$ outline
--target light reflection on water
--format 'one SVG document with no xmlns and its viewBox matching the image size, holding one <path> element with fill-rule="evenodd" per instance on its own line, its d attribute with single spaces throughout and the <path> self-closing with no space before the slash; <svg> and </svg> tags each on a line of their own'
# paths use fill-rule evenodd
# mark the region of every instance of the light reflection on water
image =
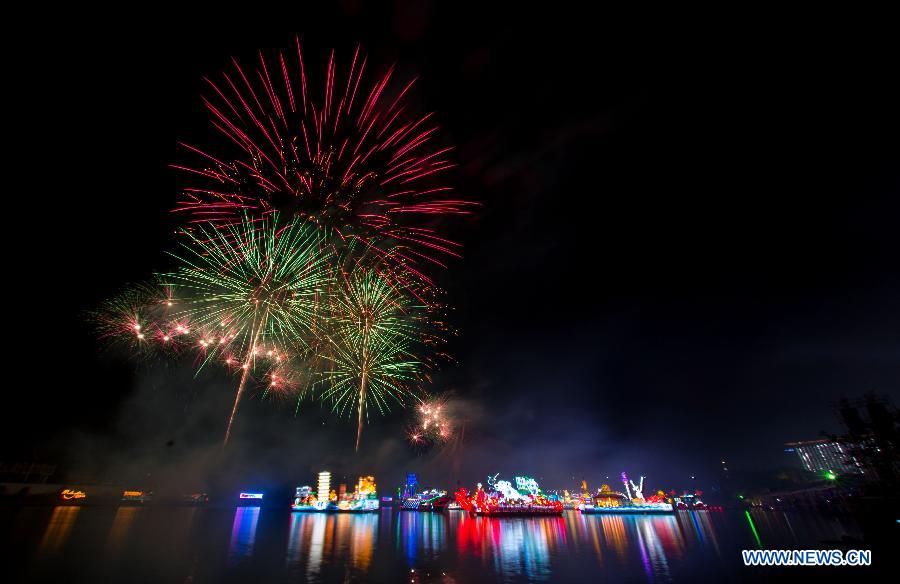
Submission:
<svg viewBox="0 0 900 584">
<path fill-rule="evenodd" d="M 235 509 L 229 548 L 229 557 L 230 563 L 236 563 L 241 557 L 252 556 L 256 537 L 256 533 L 260 510 L 260 507 L 239 507 Z"/>
<path fill-rule="evenodd" d="M 408 566 L 414 567 L 422 556 L 429 561 L 437 557 L 444 548 L 446 539 L 446 528 L 444 515 L 440 513 L 426 512 L 412 512 L 404 511 L 391 518 L 394 523 L 395 540 L 397 548 L 402 551 Z"/>
<path fill-rule="evenodd" d="M 75 524 L 80 508 L 76 506 L 59 506 L 54 508 L 53 512 L 48 522 L 39 547 L 39 554 L 51 554 L 59 552 L 65 545 Z"/>
<path fill-rule="evenodd" d="M 740 578 L 739 550 L 756 547 L 755 537 L 765 549 L 822 547 L 820 543 L 858 534 L 839 519 L 777 512 L 723 513 L 681 512 L 671 515 L 629 516 L 586 516 L 568 511 L 563 517 L 505 518 L 472 517 L 462 512 L 434 513 L 385 510 L 372 514 L 290 513 L 281 509 L 240 508 L 105 508 L 62 506 L 52 509 L 34 508 L 17 511 L 8 527 L 21 558 L 30 559 L 32 566 L 24 565 L 25 572 L 51 579 L 54 575 L 91 574 L 93 581 L 126 579 L 129 573 L 151 573 L 159 579 L 200 582 L 269 580 L 295 582 L 376 580 L 435 581 L 572 581 L 602 579 L 662 582 L 695 579 Z M 95 549 L 105 550 L 100 556 L 83 551 Z M 30 525 L 32 535 L 22 535 Z"/>
<path fill-rule="evenodd" d="M 323 565 L 333 563 L 334 558 L 346 558 L 354 572 L 365 573 L 370 568 L 376 548 L 376 541 L 379 518 L 378 514 L 358 514 L 293 513 L 290 520 L 288 543 L 285 558 L 289 574 L 302 575 L 305 580 L 317 581 L 322 575 Z"/>
<path fill-rule="evenodd" d="M 138 514 L 142 510 L 136 507 L 120 507 L 117 510 L 108 534 L 106 544 L 106 551 L 108 555 L 114 555 L 118 553 L 121 547 L 125 542 Z"/>
</svg>

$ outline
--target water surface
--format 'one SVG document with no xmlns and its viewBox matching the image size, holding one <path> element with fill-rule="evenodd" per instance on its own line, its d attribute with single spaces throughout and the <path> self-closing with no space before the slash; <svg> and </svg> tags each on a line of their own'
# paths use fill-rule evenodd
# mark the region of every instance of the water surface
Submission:
<svg viewBox="0 0 900 584">
<path fill-rule="evenodd" d="M 792 568 L 794 573 L 743 567 L 739 550 L 755 548 L 832 548 L 843 536 L 860 537 L 857 527 L 847 519 L 771 511 L 681 512 L 674 515 L 636 516 L 584 516 L 569 510 L 561 518 L 474 518 L 457 511 L 442 514 L 409 512 L 387 509 L 364 515 L 307 514 L 267 508 L 89 507 L 0 507 L 0 542 L 9 558 L 4 572 L 14 580 L 84 582 L 438 582 L 683 582 L 740 580 L 813 574 L 809 568 Z M 864 568 L 829 568 L 845 578 Z"/>
</svg>

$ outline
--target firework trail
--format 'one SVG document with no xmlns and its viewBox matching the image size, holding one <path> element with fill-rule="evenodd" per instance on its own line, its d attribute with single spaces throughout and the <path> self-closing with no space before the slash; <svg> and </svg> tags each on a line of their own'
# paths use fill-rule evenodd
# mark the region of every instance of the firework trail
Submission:
<svg viewBox="0 0 900 584">
<path fill-rule="evenodd" d="M 237 60 L 217 79 L 205 78 L 211 92 L 204 100 L 213 127 L 226 141 L 214 150 L 181 144 L 194 162 L 174 165 L 190 178 L 174 211 L 188 215 L 190 221 L 229 224 L 239 220 L 247 213 L 263 218 L 279 211 L 284 219 L 299 217 L 335 235 L 335 245 L 358 241 L 358 249 L 374 249 L 398 278 L 407 275 L 430 284 L 422 264 L 442 265 L 441 256 L 458 256 L 459 245 L 424 223 L 438 216 L 469 214 L 474 204 L 454 196 L 452 188 L 441 183 L 443 173 L 454 166 L 447 158 L 451 148 L 437 146 L 438 130 L 431 114 L 415 115 L 405 99 L 416 79 L 395 86 L 393 67 L 381 76 L 370 76 L 367 58 L 356 48 L 348 68 L 341 72 L 333 50 L 325 71 L 323 88 L 316 96 L 308 83 L 308 74 L 298 38 L 295 48 L 268 59 L 260 52 L 255 71 L 243 68 Z"/>
</svg>

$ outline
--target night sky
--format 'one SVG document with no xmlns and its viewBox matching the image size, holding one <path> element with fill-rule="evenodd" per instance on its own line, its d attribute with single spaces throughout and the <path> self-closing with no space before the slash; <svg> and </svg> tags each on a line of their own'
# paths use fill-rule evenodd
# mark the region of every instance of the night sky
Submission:
<svg viewBox="0 0 900 584">
<path fill-rule="evenodd" d="M 24 45 L 8 72 L 15 104 L 5 112 L 11 132 L 6 199 L 17 207 L 7 218 L 6 282 L 11 317 L 4 390 L 2 459 L 57 461 L 74 473 L 179 475 L 184 468 L 225 468 L 269 482 L 305 480 L 326 464 L 349 473 L 369 471 L 394 484 L 404 469 L 420 470 L 434 481 L 474 483 L 488 473 L 531 473 L 562 487 L 585 475 L 592 483 L 623 470 L 680 487 L 691 473 L 711 478 L 723 457 L 735 468 L 767 468 L 786 464 L 782 443 L 841 429 L 830 405 L 841 396 L 900 393 L 900 93 L 895 85 L 897 40 L 882 33 L 793 26 L 693 31 L 651 27 L 617 16 L 512 12 L 406 3 L 376 9 L 349 2 L 319 14 L 269 15 L 268 26 L 256 27 L 238 17 L 228 26 L 134 22 L 134 28 L 53 27 L 35 46 Z M 201 104 L 202 76 L 218 74 L 232 56 L 252 62 L 256 50 L 287 47 L 299 33 L 310 63 L 323 63 L 333 46 L 345 65 L 358 41 L 382 67 L 397 62 L 401 79 L 421 75 L 414 99 L 438 114 L 444 141 L 456 145 L 456 190 L 484 206 L 474 218 L 448 220 L 447 230 L 466 244 L 465 257 L 437 276 L 454 307 L 454 357 L 434 380 L 465 424 L 465 439 L 441 451 L 415 452 L 402 442 L 409 412 L 399 411 L 366 427 L 361 455 L 353 455 L 354 426 L 308 401 L 295 419 L 290 405 L 247 403 L 227 463 L 214 462 L 234 384 L 222 374 L 205 373 L 195 380 L 189 364 L 138 364 L 100 350 L 83 313 L 124 285 L 164 268 L 177 222 L 168 212 L 177 197 L 176 139 L 201 144 L 215 138 Z"/>
</svg>

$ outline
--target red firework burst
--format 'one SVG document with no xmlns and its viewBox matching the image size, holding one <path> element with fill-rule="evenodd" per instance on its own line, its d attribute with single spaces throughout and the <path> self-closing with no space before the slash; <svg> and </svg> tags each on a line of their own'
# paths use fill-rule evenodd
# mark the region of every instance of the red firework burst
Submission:
<svg viewBox="0 0 900 584">
<path fill-rule="evenodd" d="M 216 131 L 228 140 L 215 151 L 182 144 L 196 162 L 174 167 L 190 175 L 193 184 L 186 187 L 174 211 L 188 214 L 193 222 L 234 223 L 247 213 L 258 216 L 278 212 L 281 217 L 303 216 L 336 236 L 335 242 L 358 243 L 426 281 L 430 281 L 420 269 L 423 263 L 442 265 L 441 256 L 458 256 L 459 244 L 440 235 L 427 219 L 435 216 L 469 214 L 474 203 L 456 198 L 451 187 L 441 181 L 443 173 L 455 165 L 446 158 L 452 148 L 437 145 L 438 128 L 431 113 L 415 116 L 404 99 L 416 81 L 393 85 L 394 68 L 368 82 L 367 59 L 357 48 L 345 73 L 340 73 L 332 50 L 327 66 L 323 90 L 317 97 L 311 92 L 298 38 L 295 55 L 280 52 L 275 60 L 262 55 L 253 74 L 233 58 L 231 71 L 223 71 L 220 80 L 205 79 L 212 91 L 204 101 Z"/>
<path fill-rule="evenodd" d="M 424 402 L 415 408 L 416 422 L 407 428 L 406 435 L 411 446 L 423 449 L 435 445 L 449 442 L 453 438 L 454 430 L 445 399 L 437 399 Z"/>
</svg>

